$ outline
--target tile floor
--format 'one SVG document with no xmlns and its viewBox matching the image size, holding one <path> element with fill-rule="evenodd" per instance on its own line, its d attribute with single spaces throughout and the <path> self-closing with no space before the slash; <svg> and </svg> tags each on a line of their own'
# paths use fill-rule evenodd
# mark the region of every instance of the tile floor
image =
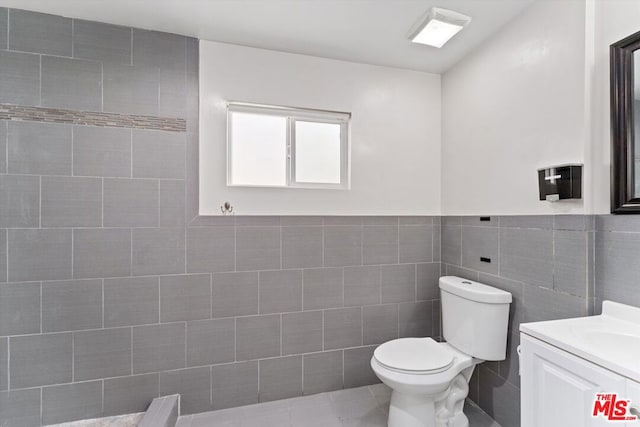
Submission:
<svg viewBox="0 0 640 427">
<path fill-rule="evenodd" d="M 177 427 L 369 427 L 386 427 L 390 390 L 383 383 L 371 386 L 363 387 L 252 405 L 180 417 Z M 470 422 L 470 427 L 501 427 L 471 401 L 466 401 L 465 410 Z"/>
</svg>

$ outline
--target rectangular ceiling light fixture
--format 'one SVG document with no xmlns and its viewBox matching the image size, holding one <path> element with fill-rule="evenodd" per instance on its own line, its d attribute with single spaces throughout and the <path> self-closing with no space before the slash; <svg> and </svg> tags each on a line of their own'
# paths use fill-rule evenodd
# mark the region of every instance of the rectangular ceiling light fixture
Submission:
<svg viewBox="0 0 640 427">
<path fill-rule="evenodd" d="M 424 44 L 438 48 L 440 48 L 471 21 L 470 17 L 457 12 L 441 8 L 433 7 L 423 16 L 413 28 L 409 36 L 412 42 L 417 43 Z"/>
</svg>

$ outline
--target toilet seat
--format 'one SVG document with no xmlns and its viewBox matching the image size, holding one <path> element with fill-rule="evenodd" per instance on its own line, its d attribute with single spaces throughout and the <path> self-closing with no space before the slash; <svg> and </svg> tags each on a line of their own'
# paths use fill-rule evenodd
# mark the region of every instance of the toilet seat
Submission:
<svg viewBox="0 0 640 427">
<path fill-rule="evenodd" d="M 445 346 L 436 342 L 431 338 L 402 338 L 386 342 L 378 347 L 374 352 L 374 357 L 379 364 L 390 370 L 397 372 L 418 375 L 426 375 L 433 374 L 445 371 L 450 368 L 454 361 L 454 354 Z"/>
</svg>

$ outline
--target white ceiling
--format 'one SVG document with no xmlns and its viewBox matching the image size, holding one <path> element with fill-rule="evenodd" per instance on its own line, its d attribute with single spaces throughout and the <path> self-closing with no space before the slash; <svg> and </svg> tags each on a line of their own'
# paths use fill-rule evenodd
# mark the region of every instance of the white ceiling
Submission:
<svg viewBox="0 0 640 427">
<path fill-rule="evenodd" d="M 338 59 L 439 73 L 445 71 L 535 0 L 0 0 L 0 5 L 110 23 L 183 34 L 209 40 Z M 441 49 L 411 43 L 406 36 L 414 23 L 432 6 L 448 8 L 472 17 L 472 23 Z"/>
</svg>

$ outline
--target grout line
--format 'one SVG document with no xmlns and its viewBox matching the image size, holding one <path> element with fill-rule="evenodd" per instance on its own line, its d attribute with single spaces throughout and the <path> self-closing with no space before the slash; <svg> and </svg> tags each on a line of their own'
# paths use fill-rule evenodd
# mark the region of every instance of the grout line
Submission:
<svg viewBox="0 0 640 427">
<path fill-rule="evenodd" d="M 305 360 L 304 356 L 300 355 L 301 363 L 301 390 L 303 397 L 304 395 L 304 358 Z"/>
<path fill-rule="evenodd" d="M 361 340 L 360 345 L 364 345 L 364 311 L 363 307 L 359 307 L 360 311 L 360 320 L 361 336 Z"/>
<path fill-rule="evenodd" d="M 345 306 L 345 267 L 340 267 L 341 274 L 342 280 L 342 292 L 341 307 L 344 308 Z"/>
<path fill-rule="evenodd" d="M 7 8 L 7 24 L 6 35 L 7 39 L 5 48 L 8 50 L 10 45 L 10 31 L 11 21 L 10 16 L 11 12 L 11 8 Z"/>
<path fill-rule="evenodd" d="M 40 326 L 39 333 L 42 334 L 43 332 L 43 311 L 42 313 L 43 305 L 43 283 L 39 281 L 39 306 L 40 322 Z"/>
<path fill-rule="evenodd" d="M 462 262 L 463 244 L 463 227 L 461 223 L 460 230 L 460 256 L 458 260 L 458 266 L 462 268 Z"/>
<path fill-rule="evenodd" d="M 7 361 L 6 365 L 7 379 L 7 390 L 11 390 L 11 377 L 10 372 L 11 352 L 11 339 L 8 337 L 6 338 L 7 342 Z"/>
<path fill-rule="evenodd" d="M 431 262 L 435 262 L 435 236 L 435 226 L 433 218 L 431 220 L 431 249 L 432 254 L 431 258 Z"/>
<path fill-rule="evenodd" d="M 72 378 L 71 383 L 75 383 L 75 346 L 76 332 L 72 332 L 71 335 L 72 346 L 71 359 L 72 362 L 71 367 Z"/>
<path fill-rule="evenodd" d="M 133 327 L 130 327 L 130 349 L 131 347 L 130 356 L 130 370 L 132 376 L 134 374 L 133 365 L 133 355 L 134 351 L 133 340 Z"/>
<path fill-rule="evenodd" d="M 417 269 L 418 271 L 418 267 L 417 263 L 414 267 L 414 301 L 418 301 L 418 274 Z"/>
<path fill-rule="evenodd" d="M 396 224 L 397 230 L 397 254 L 397 258 L 396 260 L 399 264 L 400 260 L 400 233 L 399 216 L 397 219 L 397 226 Z"/>
<path fill-rule="evenodd" d="M 280 341 L 280 356 L 284 355 L 283 354 L 283 321 L 282 319 L 283 315 L 281 312 L 279 316 Z"/>
<path fill-rule="evenodd" d="M 134 27 L 130 28 L 130 63 L 129 65 L 133 66 L 133 38 L 134 40 L 133 33 L 133 28 Z"/>
<path fill-rule="evenodd" d="M 157 95 L 156 104 L 156 108 L 157 115 L 160 115 L 161 92 L 161 85 L 162 87 L 161 78 L 162 78 L 161 73 L 161 68 L 157 68 L 156 70 L 157 76 L 158 87 L 156 95 Z"/>
<path fill-rule="evenodd" d="M 188 257 L 187 249 L 188 229 L 184 225 L 182 234 L 183 244 L 183 264 L 184 266 L 183 273 L 186 274 L 188 273 L 187 255 Z M 213 293 L 212 284 L 211 285 L 211 298 L 210 302 L 211 314 L 212 316 L 213 304 L 213 299 L 212 301 Z M 213 273 L 208 273 L 210 274 L 210 278 L 211 284 L 213 280 Z"/>
<path fill-rule="evenodd" d="M 5 259 L 6 281 L 10 283 L 9 264 L 9 230 L 5 230 L 4 235 L 5 233 Z"/>
<path fill-rule="evenodd" d="M 326 247 L 325 242 L 326 226 L 325 228 L 324 221 L 324 217 L 322 220 L 321 230 L 322 244 L 321 242 L 322 256 L 322 266 L 326 268 L 325 253 Z"/>
<path fill-rule="evenodd" d="M 497 235 L 498 233 L 497 240 L 497 270 L 496 274 L 497 276 L 501 276 L 502 270 L 501 272 L 502 265 L 501 258 L 501 242 L 502 230 L 499 225 L 499 219 L 497 219 L 498 223 L 497 228 Z"/>
<path fill-rule="evenodd" d="M 396 307 L 397 325 L 396 338 L 399 338 L 400 336 L 400 303 L 399 303 L 395 305 L 397 306 Z M 432 314 L 433 312 L 433 304 L 431 304 L 432 306 Z M 431 332 L 433 332 L 433 327 L 432 330 Z M 433 322 L 432 318 L 431 321 L 432 322 Z"/>
<path fill-rule="evenodd" d="M 75 265 L 74 267 L 75 260 L 74 258 L 75 238 L 75 231 L 74 229 L 70 229 L 71 235 L 71 276 L 70 274 L 71 279 L 76 279 L 74 272 Z"/>
<path fill-rule="evenodd" d="M 161 310 L 162 304 L 161 306 L 162 296 L 161 278 L 159 276 L 157 279 L 158 299 L 158 323 L 160 324 L 162 323 Z"/>
<path fill-rule="evenodd" d="M 38 215 L 39 213 L 38 224 L 38 228 L 42 228 L 42 176 L 39 176 L 39 210 Z"/>
<path fill-rule="evenodd" d="M 282 271 L 283 267 L 283 232 L 282 221 L 280 217 L 279 220 L 279 233 L 280 237 L 279 241 L 280 259 L 280 268 Z"/>
<path fill-rule="evenodd" d="M 133 228 L 129 228 L 130 234 L 130 253 L 129 266 L 130 276 L 134 277 L 133 266 Z"/>
<path fill-rule="evenodd" d="M 105 82 L 104 73 L 104 62 L 101 62 L 101 78 L 100 82 L 101 86 L 101 102 L 100 111 L 104 112 L 104 80 Z"/>
<path fill-rule="evenodd" d="M 159 178 L 157 181 L 157 201 L 158 199 L 157 206 L 157 226 L 161 228 L 161 181 Z M 185 259 L 185 269 L 186 267 L 186 257 Z M 186 249 L 186 245 L 185 243 L 185 247 Z"/>
<path fill-rule="evenodd" d="M 105 383 L 104 379 L 101 379 L 101 414 L 104 414 L 104 400 L 105 402 L 104 393 Z"/>
<path fill-rule="evenodd" d="M 305 292 L 305 279 L 304 268 L 301 272 L 301 311 L 305 311 L 305 300 L 304 296 Z"/>
<path fill-rule="evenodd" d="M 101 224 L 101 228 L 104 228 L 104 212 L 105 208 L 104 199 L 104 181 L 105 181 L 104 177 L 102 178 L 101 179 Z"/>
<path fill-rule="evenodd" d="M 133 130 L 129 130 L 130 147 L 130 178 L 134 178 L 133 175 Z"/>
<path fill-rule="evenodd" d="M 74 165 L 74 142 L 75 130 L 75 126 L 71 125 L 70 124 L 71 138 L 71 176 L 73 177 L 75 176 Z"/>
<path fill-rule="evenodd" d="M 325 310 L 322 310 L 322 351 L 324 351 L 326 350 L 325 339 Z"/>
<path fill-rule="evenodd" d="M 364 228 L 363 224 L 361 224 L 359 225 L 360 229 L 360 242 L 361 256 L 359 265 L 364 265 Z"/>
<path fill-rule="evenodd" d="M 101 288 L 102 294 L 102 328 L 106 327 L 105 326 L 105 305 L 104 286 L 104 278 L 102 278 L 102 284 Z"/>
<path fill-rule="evenodd" d="M 382 304 L 382 290 L 383 286 L 382 279 L 382 269 L 380 265 L 378 267 L 377 265 L 378 273 L 379 290 L 378 295 L 378 304 Z"/>
<path fill-rule="evenodd" d="M 214 302 L 213 293 L 213 273 L 209 273 L 210 287 L 210 296 L 209 300 L 210 308 L 210 318 L 214 320 L 213 307 L 213 300 Z M 235 326 L 234 324 L 234 328 L 235 330 Z"/>
<path fill-rule="evenodd" d="M 344 389 L 345 373 L 345 350 L 343 349 L 341 350 L 342 356 L 342 386 Z"/>
<path fill-rule="evenodd" d="M 71 58 L 74 58 L 74 48 L 75 42 L 74 44 L 75 38 L 75 19 L 71 19 Z"/>
<path fill-rule="evenodd" d="M 38 104 L 41 105 L 42 105 L 42 55 L 39 55 L 39 100 Z"/>
<path fill-rule="evenodd" d="M 9 171 L 9 155 L 8 157 L 9 149 L 9 128 L 8 121 L 2 124 L 4 125 L 5 129 L 5 151 L 4 155 L 5 159 L 5 172 L 8 173 Z"/>
</svg>

